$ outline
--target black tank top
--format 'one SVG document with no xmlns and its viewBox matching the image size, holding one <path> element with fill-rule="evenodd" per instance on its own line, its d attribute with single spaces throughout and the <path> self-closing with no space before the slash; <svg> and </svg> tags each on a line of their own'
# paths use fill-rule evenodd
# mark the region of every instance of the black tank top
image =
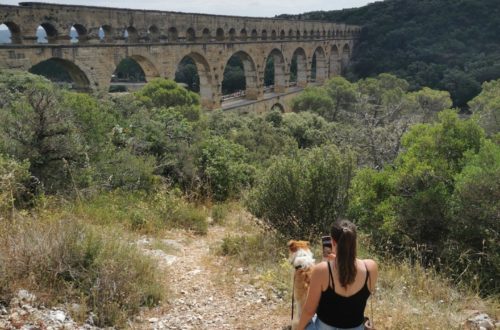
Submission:
<svg viewBox="0 0 500 330">
<path fill-rule="evenodd" d="M 322 322 L 333 327 L 344 328 L 353 328 L 361 325 L 364 321 L 364 311 L 368 297 L 370 296 L 370 292 L 368 288 L 368 283 L 369 274 L 368 269 L 366 269 L 367 273 L 364 286 L 356 293 L 348 297 L 341 296 L 335 292 L 332 270 L 329 262 L 327 262 L 329 271 L 329 285 L 327 289 L 322 292 L 319 304 L 317 310 L 317 316 Z"/>
</svg>

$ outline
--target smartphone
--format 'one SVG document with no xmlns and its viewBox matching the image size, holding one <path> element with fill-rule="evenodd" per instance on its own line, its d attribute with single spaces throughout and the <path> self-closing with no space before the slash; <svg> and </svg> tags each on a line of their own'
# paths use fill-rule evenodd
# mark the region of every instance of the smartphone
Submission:
<svg viewBox="0 0 500 330">
<path fill-rule="evenodd" d="M 332 253 L 333 251 L 332 239 L 331 236 L 323 236 L 322 238 L 323 256 L 324 257 L 326 257 Z"/>
</svg>

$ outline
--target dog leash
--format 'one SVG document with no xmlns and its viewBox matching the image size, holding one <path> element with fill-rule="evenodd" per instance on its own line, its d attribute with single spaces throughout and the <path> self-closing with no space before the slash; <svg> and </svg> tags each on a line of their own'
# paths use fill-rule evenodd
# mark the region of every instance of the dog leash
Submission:
<svg viewBox="0 0 500 330">
<path fill-rule="evenodd" d="M 297 268 L 294 273 L 292 288 L 292 296 L 291 313 L 291 319 L 293 322 L 294 314 L 294 293 L 295 279 L 297 271 Z"/>
</svg>

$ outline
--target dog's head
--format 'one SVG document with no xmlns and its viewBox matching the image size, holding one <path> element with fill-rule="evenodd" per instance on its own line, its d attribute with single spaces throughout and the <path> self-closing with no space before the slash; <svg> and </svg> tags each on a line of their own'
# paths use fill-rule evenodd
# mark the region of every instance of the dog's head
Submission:
<svg viewBox="0 0 500 330">
<path fill-rule="evenodd" d="M 290 254 L 289 261 L 293 265 L 295 269 L 306 269 L 314 265 L 315 259 L 314 261 L 313 255 L 309 247 L 309 242 L 305 241 L 290 240 L 287 245 L 289 249 Z"/>
</svg>

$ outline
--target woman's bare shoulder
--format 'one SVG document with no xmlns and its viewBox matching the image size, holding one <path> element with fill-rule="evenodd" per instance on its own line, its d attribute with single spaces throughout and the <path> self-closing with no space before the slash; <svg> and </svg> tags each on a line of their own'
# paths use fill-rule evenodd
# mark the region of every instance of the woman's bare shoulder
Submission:
<svg viewBox="0 0 500 330">
<path fill-rule="evenodd" d="M 314 272 L 318 273 L 322 273 L 326 271 L 327 273 L 328 269 L 327 262 L 320 262 L 314 266 Z"/>
<path fill-rule="evenodd" d="M 377 263 L 374 260 L 370 259 L 362 259 L 361 261 L 365 264 L 369 272 L 378 272 L 378 267 Z"/>
</svg>

